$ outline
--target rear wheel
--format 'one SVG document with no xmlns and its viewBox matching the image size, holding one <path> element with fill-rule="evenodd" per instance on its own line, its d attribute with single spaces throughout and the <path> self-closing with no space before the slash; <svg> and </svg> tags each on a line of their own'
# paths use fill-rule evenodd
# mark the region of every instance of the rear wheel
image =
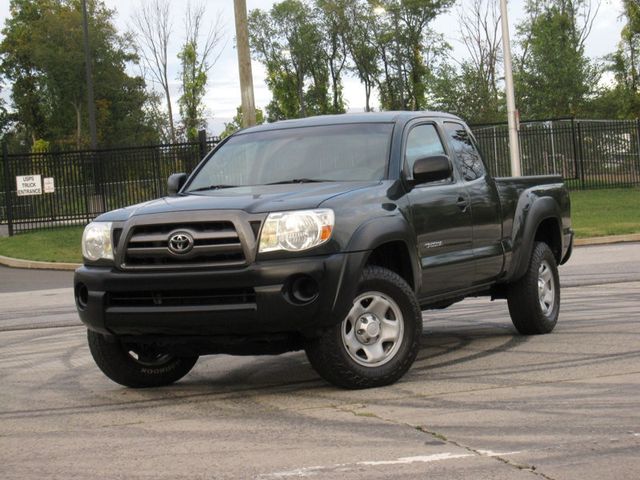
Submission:
<svg viewBox="0 0 640 480">
<path fill-rule="evenodd" d="M 381 386 L 393 383 L 403 376 L 413 363 L 419 350 L 419 343 L 422 330 L 422 320 L 421 311 L 413 292 L 407 283 L 397 274 L 381 267 L 369 266 L 363 271 L 352 308 L 343 321 L 328 329 L 319 337 L 310 342 L 306 349 L 307 355 L 313 367 L 323 378 L 337 386 L 356 389 Z"/>
<path fill-rule="evenodd" d="M 156 350 L 153 346 L 134 343 L 124 343 L 115 337 L 107 337 L 98 333 L 88 330 L 88 342 L 90 350 L 95 362 L 105 375 L 115 382 L 128 387 L 140 388 L 166 386 L 175 382 L 187 374 L 197 362 L 198 356 L 180 357 Z"/>
<path fill-rule="evenodd" d="M 534 246 L 527 272 L 522 278 L 509 287 L 508 296 L 509 311 L 514 325 L 519 332 L 525 335 L 549 333 L 553 330 L 558 320 L 560 304 L 560 285 L 558 271 L 555 257 L 547 244 L 538 241 Z"/>
</svg>

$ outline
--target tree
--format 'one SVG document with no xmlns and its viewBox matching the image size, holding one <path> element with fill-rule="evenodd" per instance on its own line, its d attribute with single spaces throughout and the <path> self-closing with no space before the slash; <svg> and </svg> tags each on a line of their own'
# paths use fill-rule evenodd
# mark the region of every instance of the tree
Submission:
<svg viewBox="0 0 640 480">
<path fill-rule="evenodd" d="M 184 133 L 187 140 L 192 141 L 197 140 L 199 130 L 205 127 L 203 98 L 206 92 L 207 74 L 217 61 L 222 50 L 218 48 L 222 40 L 223 31 L 221 27 L 221 18 L 219 14 L 202 41 L 200 37 L 205 10 L 203 3 L 193 8 L 188 2 L 185 17 L 185 30 L 186 34 L 185 41 L 178 56 L 181 62 L 181 70 L 180 74 L 182 95 L 178 101 L 183 124 Z"/>
<path fill-rule="evenodd" d="M 0 142 L 4 140 L 4 136 L 9 128 L 11 120 L 10 116 L 6 109 L 5 102 L 1 95 L 2 95 L 2 88 L 3 86 L 0 82 Z"/>
<path fill-rule="evenodd" d="M 233 118 L 231 122 L 225 124 L 225 129 L 220 133 L 220 138 L 223 139 L 229 136 L 239 130 L 243 128 L 243 114 L 242 107 L 238 106 L 236 112 L 236 114 Z M 256 125 L 260 125 L 264 123 L 265 120 L 263 111 L 256 107 Z"/>
<path fill-rule="evenodd" d="M 621 39 L 615 52 L 606 57 L 606 68 L 614 77 L 613 85 L 606 87 L 589 104 L 589 115 L 594 117 L 607 118 L 634 119 L 640 117 L 640 90 L 638 56 L 640 49 L 640 5 L 632 0 L 623 0 L 623 18 L 627 21 L 621 32 Z"/>
<path fill-rule="evenodd" d="M 526 6 L 527 18 L 517 27 L 522 53 L 516 63 L 516 91 L 523 116 L 540 118 L 573 115 L 579 114 L 586 104 L 593 92 L 598 80 L 598 71 L 585 54 L 585 42 L 590 33 L 597 10 L 593 10 L 590 0 L 529 0 Z"/>
<path fill-rule="evenodd" d="M 343 33 L 348 27 L 344 22 L 344 15 L 341 14 L 345 9 L 345 5 L 349 3 L 344 0 L 316 0 L 317 15 L 324 45 L 323 52 L 325 52 L 325 56 L 324 60 L 327 65 L 330 76 L 331 84 L 332 101 L 330 109 L 331 113 L 344 113 L 345 109 L 344 101 L 342 93 L 342 73 L 345 68 L 347 61 L 347 47 Z"/>
<path fill-rule="evenodd" d="M 249 17 L 251 47 L 255 57 L 265 65 L 267 72 L 266 82 L 272 93 L 273 98 L 267 109 L 267 116 L 270 121 L 286 118 L 303 117 L 309 115 L 345 111 L 341 93 L 341 72 L 344 67 L 341 42 L 337 31 L 326 33 L 332 28 L 337 28 L 335 22 L 322 22 L 323 8 L 312 9 L 310 5 L 299 0 L 285 0 L 274 5 L 269 12 L 258 10 L 251 11 Z M 326 3 L 325 8 L 332 7 Z M 325 34 L 332 38 L 326 39 Z"/>
<path fill-rule="evenodd" d="M 500 28 L 501 18 L 497 10 L 497 3 L 491 0 L 473 0 L 466 10 L 460 10 L 460 36 L 468 52 L 469 60 L 461 64 L 463 84 L 467 92 L 474 92 L 475 101 L 473 107 L 468 109 L 469 120 L 478 123 L 496 121 L 501 115 L 499 111 L 503 105 L 502 92 L 498 85 L 500 72 L 502 65 L 502 53 L 501 49 L 502 39 Z"/>
<path fill-rule="evenodd" d="M 11 97 L 18 121 L 17 129 L 28 136 L 30 145 L 41 139 L 57 145 L 73 144 L 76 148 L 87 144 L 85 129 L 87 118 L 83 108 L 86 102 L 81 20 L 81 4 L 79 0 L 11 0 L 11 17 L 6 19 L 3 31 L 4 38 L 0 44 L 0 70 L 11 85 Z M 146 122 L 144 108 L 147 98 L 142 78 L 129 76 L 126 72 L 127 66 L 138 61 L 135 53 L 129 48 L 130 40 L 118 34 L 112 23 L 113 12 L 105 7 L 101 0 L 89 1 L 89 25 L 91 52 L 95 82 L 95 98 L 98 115 L 99 143 L 104 146 L 157 139 L 155 133 Z"/>
<path fill-rule="evenodd" d="M 45 83 L 40 75 L 40 71 L 31 52 L 36 42 L 34 38 L 39 32 L 35 31 L 33 27 L 39 23 L 45 10 L 51 7 L 50 3 L 46 4 L 27 0 L 12 0 L 10 7 L 10 15 L 5 21 L 5 26 L 2 32 L 4 38 L 0 44 L 0 71 L 12 84 L 12 103 L 26 129 L 25 133 L 32 142 L 46 134 L 46 128 L 47 119 L 50 115 L 49 103 L 41 100 L 47 95 Z"/>
<path fill-rule="evenodd" d="M 377 48 L 370 32 L 375 31 L 375 15 L 368 5 L 361 2 L 346 0 L 337 5 L 332 13 L 338 22 L 341 37 L 351 63 L 350 70 L 355 73 L 364 86 L 365 92 L 365 111 L 371 111 L 370 98 L 381 72 L 377 56 Z"/>
<path fill-rule="evenodd" d="M 176 138 L 168 74 L 168 49 L 172 33 L 172 22 L 169 8 L 170 4 L 168 0 L 153 0 L 142 3 L 140 9 L 133 14 L 133 22 L 137 30 L 136 35 L 139 47 L 138 51 L 145 67 L 145 72 L 149 73 L 148 78 L 154 83 L 159 84 L 164 95 L 167 112 L 166 116 L 169 129 L 169 140 L 175 144 Z"/>
<path fill-rule="evenodd" d="M 427 82 L 433 75 L 433 71 L 447 47 L 442 40 L 429 26 L 433 19 L 453 4 L 453 0 L 381 0 L 378 5 L 379 19 L 376 23 L 378 28 L 372 33 L 376 39 L 379 57 L 382 63 L 383 77 L 378 83 L 383 109 L 420 110 L 426 107 Z"/>
</svg>

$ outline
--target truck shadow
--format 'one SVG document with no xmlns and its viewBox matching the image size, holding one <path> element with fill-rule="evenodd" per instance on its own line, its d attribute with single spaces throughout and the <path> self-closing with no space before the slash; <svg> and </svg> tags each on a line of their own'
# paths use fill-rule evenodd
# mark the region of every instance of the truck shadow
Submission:
<svg viewBox="0 0 640 480">
<path fill-rule="evenodd" d="M 179 383 L 186 385 L 208 387 L 216 390 L 221 389 L 228 392 L 252 390 L 271 391 L 275 392 L 282 389 L 292 392 L 308 389 L 322 389 L 341 390 L 328 384 L 317 375 L 309 363 L 303 351 L 276 356 L 244 357 L 243 361 L 233 357 L 220 356 L 203 357 L 196 371 Z M 500 326 L 479 326 L 474 324 L 451 326 L 433 326 L 424 332 L 420 341 L 421 347 L 414 365 L 402 382 L 423 381 L 431 375 L 438 375 L 451 366 L 472 362 L 509 351 L 526 342 L 529 338 L 518 335 L 512 327 L 504 328 Z M 220 372 L 220 364 L 228 362 L 234 364 Z"/>
<path fill-rule="evenodd" d="M 455 330 L 450 327 L 446 327 L 441 330 L 435 329 L 423 334 L 421 341 L 421 348 L 413 368 L 435 370 L 458 364 L 466 363 L 508 351 L 528 341 L 529 337 L 519 335 L 512 329 L 480 329 L 476 327 Z"/>
</svg>

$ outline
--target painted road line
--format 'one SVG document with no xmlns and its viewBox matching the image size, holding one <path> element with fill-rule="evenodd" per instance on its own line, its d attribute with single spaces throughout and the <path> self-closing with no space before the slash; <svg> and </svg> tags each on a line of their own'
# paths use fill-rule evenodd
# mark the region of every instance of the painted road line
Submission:
<svg viewBox="0 0 640 480">
<path fill-rule="evenodd" d="M 478 450 L 477 453 L 457 453 L 447 452 L 429 455 L 402 457 L 392 460 L 379 460 L 363 461 L 352 463 L 337 464 L 326 466 L 314 466 L 306 467 L 260 475 L 257 477 L 262 479 L 277 478 L 307 477 L 334 471 L 339 471 L 343 472 L 356 469 L 363 466 L 382 466 L 405 465 L 420 463 L 428 463 L 449 460 L 483 456 L 490 457 L 501 457 L 521 453 L 520 451 L 506 452 L 502 453 L 489 450 Z"/>
</svg>

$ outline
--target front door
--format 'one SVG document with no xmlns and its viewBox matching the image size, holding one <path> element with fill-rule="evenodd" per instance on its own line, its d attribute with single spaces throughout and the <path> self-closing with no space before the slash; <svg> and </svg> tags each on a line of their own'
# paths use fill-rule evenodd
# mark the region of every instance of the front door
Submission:
<svg viewBox="0 0 640 480">
<path fill-rule="evenodd" d="M 468 288 L 472 285 L 474 273 L 470 200 L 466 188 L 454 168 L 450 179 L 415 186 L 408 194 L 412 219 L 417 238 L 417 247 L 422 266 L 422 284 L 421 299 Z M 405 138 L 405 156 L 404 173 L 409 179 L 416 159 L 435 155 L 447 155 L 440 133 L 435 123 L 422 123 L 411 126 Z"/>
</svg>

